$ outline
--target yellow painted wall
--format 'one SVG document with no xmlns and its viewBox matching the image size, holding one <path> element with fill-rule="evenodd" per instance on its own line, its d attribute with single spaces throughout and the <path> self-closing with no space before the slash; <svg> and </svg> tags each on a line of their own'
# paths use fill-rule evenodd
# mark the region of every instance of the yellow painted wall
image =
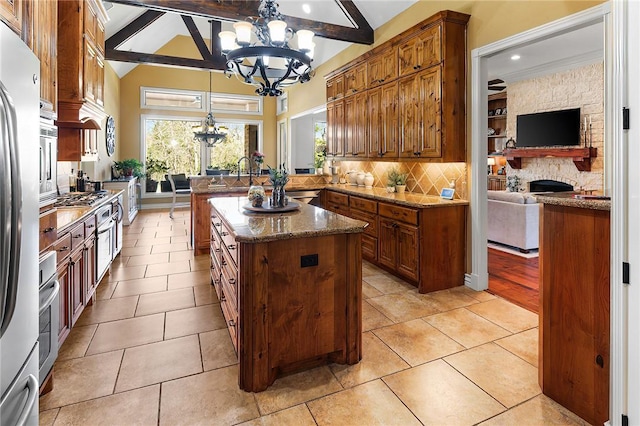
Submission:
<svg viewBox="0 0 640 426">
<path fill-rule="evenodd" d="M 468 27 L 468 40 L 469 65 L 471 50 L 597 5 L 604 2 L 600 0 L 591 1 L 560 0 L 536 1 L 516 0 L 494 1 L 479 0 L 463 1 L 443 1 L 421 0 L 375 31 L 375 42 L 373 46 L 359 45 L 351 46 L 317 68 L 315 78 L 303 85 L 298 85 L 289 89 L 288 112 L 277 117 L 281 120 L 318 107 L 325 104 L 325 75 L 373 48 L 383 43 L 441 10 L 447 9 L 472 15 Z M 467 72 L 467 86 L 470 94 L 470 73 Z"/>
<path fill-rule="evenodd" d="M 118 154 L 119 159 L 134 157 L 140 158 L 140 114 L 153 114 L 178 115 L 203 119 L 205 114 L 201 112 L 178 112 L 169 110 L 151 109 L 140 110 L 140 86 L 209 91 L 209 71 L 160 66 L 139 65 L 120 80 L 120 148 Z M 276 105 L 275 98 L 266 97 L 263 104 L 263 115 L 214 114 L 217 120 L 222 121 L 226 118 L 257 120 L 263 120 L 263 149 L 267 160 L 276 158 Z M 239 81 L 235 78 L 228 79 L 220 72 L 212 72 L 212 92 L 254 95 L 254 89 L 250 86 Z M 166 55 L 198 58 L 198 54 L 195 45 L 190 37 L 178 36 L 168 43 L 156 53 Z"/>
</svg>

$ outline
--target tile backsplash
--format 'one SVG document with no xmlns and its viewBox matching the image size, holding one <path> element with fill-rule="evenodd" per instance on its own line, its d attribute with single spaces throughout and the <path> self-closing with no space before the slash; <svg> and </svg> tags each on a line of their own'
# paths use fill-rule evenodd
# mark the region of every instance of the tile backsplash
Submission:
<svg viewBox="0 0 640 426">
<path fill-rule="evenodd" d="M 407 191 L 431 195 L 439 195 L 442 188 L 449 188 L 453 181 L 456 190 L 455 198 L 467 199 L 467 186 L 466 182 L 467 168 L 466 163 L 436 163 L 414 162 L 386 162 L 364 161 L 342 161 L 334 163 L 340 166 L 340 174 L 342 175 L 352 170 L 370 172 L 374 177 L 374 187 L 383 188 L 387 186 L 387 174 L 389 169 L 395 166 L 401 173 L 408 173 Z"/>
</svg>

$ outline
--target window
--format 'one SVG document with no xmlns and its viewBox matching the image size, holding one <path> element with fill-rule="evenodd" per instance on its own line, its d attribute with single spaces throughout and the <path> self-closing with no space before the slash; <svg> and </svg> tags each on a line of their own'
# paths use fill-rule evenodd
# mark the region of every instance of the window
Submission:
<svg viewBox="0 0 640 426">
<path fill-rule="evenodd" d="M 284 113 L 288 111 L 288 95 L 289 94 L 285 93 L 284 94 L 278 97 L 277 98 L 276 103 L 277 101 L 277 113 L 278 115 Z"/>
<path fill-rule="evenodd" d="M 165 173 L 184 173 L 188 175 L 206 175 L 206 169 L 216 168 L 236 173 L 239 159 L 244 156 L 250 157 L 253 152 L 261 150 L 262 123 L 258 121 L 243 121 L 230 119 L 217 123 L 220 129 L 227 133 L 227 137 L 219 143 L 211 147 L 194 139 L 192 127 L 200 125 L 200 121 L 187 117 L 175 117 L 143 115 L 141 127 L 143 130 L 141 151 L 143 155 L 145 165 L 156 165 L 152 170 L 147 170 L 150 174 L 147 180 L 152 179 L 161 183 L 157 188 L 151 185 L 145 186 L 146 194 L 154 192 L 171 192 L 170 186 L 167 181 L 163 182 Z M 247 162 L 243 161 L 240 166 L 241 172 L 248 173 Z"/>
<path fill-rule="evenodd" d="M 203 100 L 205 97 L 205 92 L 167 89 L 141 87 L 141 109 L 160 109 L 173 110 L 196 111 L 205 111 L 206 104 Z"/>
<path fill-rule="evenodd" d="M 228 94 L 211 93 L 210 100 L 211 109 L 215 112 L 232 113 L 243 114 L 262 115 L 262 97 L 258 96 L 248 96 Z"/>
</svg>

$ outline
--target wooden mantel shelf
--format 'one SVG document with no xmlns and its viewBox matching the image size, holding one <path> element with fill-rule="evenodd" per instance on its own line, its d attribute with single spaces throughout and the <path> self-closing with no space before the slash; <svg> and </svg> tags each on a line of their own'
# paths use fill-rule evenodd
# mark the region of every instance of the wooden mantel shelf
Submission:
<svg viewBox="0 0 640 426">
<path fill-rule="evenodd" d="M 591 171 L 591 159 L 597 157 L 597 148 L 591 147 L 581 147 L 579 148 L 525 148 L 505 149 L 503 153 L 511 167 L 515 169 L 521 169 L 521 158 L 527 158 L 563 157 L 570 157 L 579 171 Z"/>
</svg>

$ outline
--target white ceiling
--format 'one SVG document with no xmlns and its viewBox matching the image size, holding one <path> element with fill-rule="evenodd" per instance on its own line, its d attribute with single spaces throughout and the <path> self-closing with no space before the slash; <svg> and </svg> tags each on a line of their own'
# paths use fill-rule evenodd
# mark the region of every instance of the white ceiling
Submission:
<svg viewBox="0 0 640 426">
<path fill-rule="evenodd" d="M 604 26 L 601 22 L 535 43 L 531 43 L 517 48 L 513 48 L 496 55 L 488 59 L 488 80 L 501 79 L 507 83 L 533 78 L 574 68 L 604 60 Z M 516 54 L 521 58 L 515 61 L 510 58 Z"/>
<path fill-rule="evenodd" d="M 146 53 L 154 53 L 177 35 L 189 36 L 189 32 L 178 14 L 167 13 L 122 45 L 118 49 Z M 279 0 L 280 12 L 286 15 L 346 26 L 354 27 L 335 0 Z M 419 0 L 352 0 L 369 23 L 372 28 L 376 29 Z M 147 9 L 105 2 L 110 20 L 107 22 L 105 30 L 107 38 L 115 34 Z M 323 63 L 350 45 L 350 43 L 316 37 L 314 41 L 316 45 L 313 63 L 315 67 Z M 137 64 L 108 61 L 120 78 L 134 68 Z M 210 27 L 206 18 L 194 17 L 195 22 L 204 38 L 208 40 L 210 33 Z M 306 2 L 310 7 L 310 13 L 306 14 L 301 8 Z M 224 23 L 223 28 L 230 27 L 231 23 Z"/>
</svg>

